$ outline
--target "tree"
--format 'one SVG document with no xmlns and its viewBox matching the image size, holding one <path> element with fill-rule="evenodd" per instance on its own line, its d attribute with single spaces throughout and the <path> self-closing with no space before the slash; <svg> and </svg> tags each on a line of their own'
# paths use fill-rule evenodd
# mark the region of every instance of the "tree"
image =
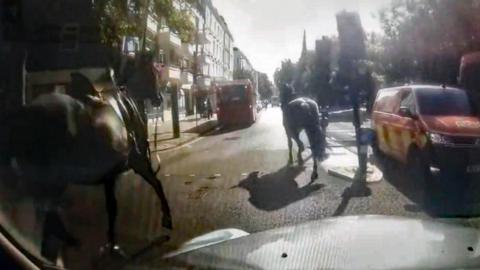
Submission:
<svg viewBox="0 0 480 270">
<path fill-rule="evenodd" d="M 390 6 L 381 10 L 379 14 L 379 18 L 385 33 L 385 39 L 383 43 L 385 51 L 384 55 L 386 62 L 385 71 L 386 79 L 391 82 L 424 81 L 438 83 L 456 83 L 460 59 L 463 54 L 480 49 L 480 19 L 478 15 L 480 11 L 480 1 L 476 0 L 448 1 L 432 0 L 396 0 Z"/>
<path fill-rule="evenodd" d="M 274 81 L 280 93 L 284 92 L 286 88 L 286 86 L 292 84 L 294 79 L 295 73 L 295 66 L 290 59 L 287 59 L 281 62 L 281 68 L 277 69 L 274 74 Z"/>
<path fill-rule="evenodd" d="M 274 80 L 276 85 L 279 92 L 280 100 L 282 104 L 290 99 L 292 94 L 291 87 L 292 86 L 296 76 L 296 66 L 292 63 L 290 59 L 282 61 L 281 68 L 277 69 L 274 74 Z"/>
<path fill-rule="evenodd" d="M 134 36 L 141 37 L 143 34 L 147 12 L 146 4 L 150 2 L 151 10 L 159 18 L 165 18 L 167 25 L 174 31 L 179 33 L 179 35 L 184 42 L 188 42 L 192 40 L 194 25 L 189 19 L 189 10 L 179 10 L 174 7 L 173 0 L 94 0 L 94 9 L 96 17 L 100 30 L 101 41 L 109 46 L 113 46 L 119 43 L 122 36 Z M 177 0 L 181 3 L 194 3 L 196 0 Z"/>
<path fill-rule="evenodd" d="M 316 40 L 315 55 L 312 71 L 310 75 L 307 79 L 309 82 L 310 87 L 313 95 L 321 105 L 329 105 L 333 101 L 333 97 L 332 88 L 330 84 L 331 74 L 332 47 L 332 43 L 331 39 L 327 37 L 324 37 L 320 40 Z"/>
<path fill-rule="evenodd" d="M 259 72 L 258 75 L 258 91 L 262 100 L 265 99 L 270 99 L 273 94 L 273 86 L 272 82 L 268 79 L 268 75 L 264 73 Z"/>
<path fill-rule="evenodd" d="M 348 12 L 344 11 L 337 14 L 337 23 L 339 38 L 339 43 L 340 51 L 338 59 L 338 70 L 335 78 L 337 86 L 338 85 L 343 89 L 347 88 L 357 93 L 365 99 L 369 100 L 373 97 L 374 86 L 371 74 L 369 62 L 367 59 L 367 48 L 365 42 L 366 36 L 362 26 L 359 14 L 355 12 Z"/>
</svg>

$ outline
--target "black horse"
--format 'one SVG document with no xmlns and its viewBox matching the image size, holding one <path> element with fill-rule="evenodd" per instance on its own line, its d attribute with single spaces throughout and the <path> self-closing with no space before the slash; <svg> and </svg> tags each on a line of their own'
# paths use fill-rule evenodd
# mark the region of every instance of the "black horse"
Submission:
<svg viewBox="0 0 480 270">
<path fill-rule="evenodd" d="M 170 209 L 160 181 L 151 165 L 147 126 L 135 103 L 126 92 L 119 90 L 112 81 L 110 88 L 98 92 L 87 78 L 78 73 L 72 75 L 72 88 L 69 95 L 54 93 L 42 94 L 30 104 L 22 108 L 11 120 L 7 154 L 10 162 L 32 192 L 32 196 L 46 200 L 50 203 L 45 216 L 44 229 L 42 239 L 42 255 L 55 260 L 56 254 L 51 252 L 51 239 L 58 238 L 71 245 L 77 242 L 75 238 L 67 232 L 61 221 L 56 205 L 60 197 L 69 184 L 90 185 L 104 185 L 108 218 L 107 246 L 112 253 L 120 252 L 115 239 L 117 204 L 114 192 L 116 179 L 122 173 L 130 169 L 142 176 L 154 189 L 161 202 L 163 214 L 162 226 L 171 229 L 172 225 Z"/>
<path fill-rule="evenodd" d="M 301 131 L 305 130 L 311 147 L 313 159 L 313 171 L 311 175 L 311 181 L 315 180 L 318 177 L 317 166 L 318 161 L 322 159 L 325 153 L 326 142 L 325 141 L 325 132 L 322 130 L 318 106 L 314 100 L 305 97 L 295 98 L 293 93 L 293 89 L 290 86 L 282 97 L 283 124 L 287 135 L 289 152 L 289 164 L 293 164 L 292 149 L 292 138 L 296 142 L 299 149 L 297 155 L 298 161 L 300 165 L 303 164 L 302 153 L 304 150 L 304 145 L 299 136 Z"/>
</svg>

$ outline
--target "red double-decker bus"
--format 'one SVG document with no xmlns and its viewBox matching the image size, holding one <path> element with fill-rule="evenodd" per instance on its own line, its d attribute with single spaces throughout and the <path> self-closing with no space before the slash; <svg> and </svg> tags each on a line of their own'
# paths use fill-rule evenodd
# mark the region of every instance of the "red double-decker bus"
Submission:
<svg viewBox="0 0 480 270">
<path fill-rule="evenodd" d="M 224 126 L 239 125 L 248 125 L 253 124 L 256 120 L 256 101 L 257 95 L 252 83 L 248 80 L 233 80 L 235 81 L 220 82 L 216 84 L 217 100 L 217 115 L 219 124 Z"/>
</svg>

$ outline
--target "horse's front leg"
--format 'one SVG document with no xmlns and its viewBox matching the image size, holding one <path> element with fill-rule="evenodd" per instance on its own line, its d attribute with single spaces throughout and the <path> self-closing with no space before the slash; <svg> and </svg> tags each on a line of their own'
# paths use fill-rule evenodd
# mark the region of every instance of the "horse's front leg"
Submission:
<svg viewBox="0 0 480 270">
<path fill-rule="evenodd" d="M 318 161 L 320 158 L 319 154 L 320 152 L 319 150 L 321 146 L 319 145 L 319 141 L 316 136 L 318 133 L 311 130 L 310 130 L 306 132 L 309 140 L 312 152 L 313 168 L 313 170 L 311 176 L 311 181 L 313 181 L 318 178 Z"/>
<path fill-rule="evenodd" d="M 169 229 L 173 229 L 172 221 L 171 212 L 163 187 L 159 179 L 157 179 L 156 175 L 151 166 L 149 160 L 136 160 L 132 167 L 132 169 L 144 179 L 148 183 L 152 186 L 161 202 L 162 212 L 163 212 L 162 223 L 162 227 Z M 139 163 L 144 163 L 145 166 L 134 166 Z"/>
<path fill-rule="evenodd" d="M 106 202 L 106 208 L 108 216 L 108 220 L 107 243 L 104 249 L 109 249 L 102 251 L 107 251 L 112 254 L 117 255 L 121 257 L 126 257 L 125 253 L 119 247 L 116 242 L 116 220 L 118 212 L 117 207 L 117 201 L 115 195 L 115 179 L 113 176 L 104 183 L 104 187 Z"/>
</svg>

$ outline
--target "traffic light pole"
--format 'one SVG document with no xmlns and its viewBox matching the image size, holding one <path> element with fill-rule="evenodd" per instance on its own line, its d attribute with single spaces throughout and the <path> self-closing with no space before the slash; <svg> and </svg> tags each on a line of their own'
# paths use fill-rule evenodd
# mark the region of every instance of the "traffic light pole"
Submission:
<svg viewBox="0 0 480 270">
<path fill-rule="evenodd" d="M 180 136 L 179 114 L 178 103 L 178 84 L 174 84 L 171 90 L 171 96 L 172 106 L 171 110 L 172 116 L 172 121 L 173 137 L 175 138 L 179 138 Z"/>
<path fill-rule="evenodd" d="M 362 142 L 362 133 L 360 115 L 359 101 L 358 96 L 358 92 L 354 89 L 350 89 L 350 96 L 352 104 L 353 114 L 353 124 L 355 128 L 357 149 L 358 161 L 358 169 L 356 174 L 357 180 L 356 178 L 358 184 L 366 184 L 367 164 L 367 153 L 365 150 L 364 142 Z"/>
<path fill-rule="evenodd" d="M 198 107 L 197 101 L 198 85 L 197 87 L 198 77 L 198 70 L 199 60 L 198 62 L 199 54 L 199 31 L 200 27 L 199 22 L 200 21 L 196 20 L 195 43 L 195 47 L 193 63 L 193 86 L 194 96 L 193 98 L 194 102 L 195 120 L 195 124 L 196 128 L 198 125 L 198 112 L 197 105 Z"/>
</svg>

